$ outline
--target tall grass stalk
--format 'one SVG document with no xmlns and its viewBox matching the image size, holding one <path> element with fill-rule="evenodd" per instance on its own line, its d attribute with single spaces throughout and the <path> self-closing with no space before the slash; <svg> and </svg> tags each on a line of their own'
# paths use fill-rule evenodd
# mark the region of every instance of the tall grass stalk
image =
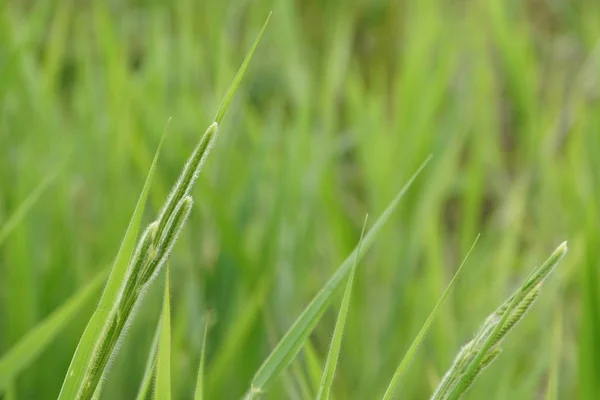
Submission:
<svg viewBox="0 0 600 400">
<path fill-rule="evenodd" d="M 190 193 L 202 166 L 216 138 L 218 130 L 218 123 L 223 117 L 240 82 L 268 21 L 268 17 L 260 32 L 233 81 L 216 115 L 217 120 L 210 125 L 191 154 L 160 212 L 158 218 L 144 230 L 133 253 L 131 252 L 158 157 L 160 146 L 156 153 L 151 169 L 109 279 L 96 313 L 92 316 L 78 346 L 66 376 L 59 396 L 59 400 L 74 399 L 86 399 L 99 396 L 102 377 L 107 374 L 109 361 L 114 357 L 118 343 L 124 334 L 136 307 L 151 284 L 166 262 L 191 211 L 193 202 Z"/>
</svg>

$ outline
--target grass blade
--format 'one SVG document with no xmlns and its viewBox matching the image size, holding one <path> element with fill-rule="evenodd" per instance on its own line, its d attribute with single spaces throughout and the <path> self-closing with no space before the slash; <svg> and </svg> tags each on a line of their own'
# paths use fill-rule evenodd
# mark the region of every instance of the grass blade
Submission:
<svg viewBox="0 0 600 400">
<path fill-rule="evenodd" d="M 341 346 L 342 337 L 350 301 L 353 283 L 358 261 L 358 254 L 360 254 L 360 249 L 368 217 L 366 217 L 363 226 L 358 245 L 357 257 L 355 259 L 347 284 L 332 338 L 320 385 L 319 391 L 317 395 L 317 400 L 328 400 L 336 368 Z"/>
<path fill-rule="evenodd" d="M 31 193 L 22 201 L 17 209 L 4 223 L 0 229 L 0 246 L 9 235 L 22 221 L 44 192 L 54 181 L 58 175 L 58 172 L 54 172 L 45 177 Z"/>
<path fill-rule="evenodd" d="M 412 360 L 417 349 L 428 330 L 439 308 L 448 296 L 450 291 L 467 261 L 478 240 L 480 235 L 478 235 L 455 274 L 436 304 L 419 332 L 409 347 L 394 374 L 382 399 L 384 400 L 388 400 L 392 398 L 403 374 Z"/>
<path fill-rule="evenodd" d="M 274 381 L 296 356 L 303 344 L 318 322 L 329 304 L 335 291 L 349 274 L 355 259 L 361 260 L 363 256 L 373 243 L 376 236 L 388 220 L 402 198 L 415 180 L 430 160 L 430 155 L 418 169 L 404 186 L 365 236 L 360 251 L 356 247 L 320 291 L 313 299 L 290 328 L 256 373 L 252 381 L 250 391 L 248 395 L 249 399 L 267 389 L 270 384 Z"/>
<path fill-rule="evenodd" d="M 155 387 L 154 394 L 154 399 L 167 400 L 171 399 L 171 374 L 170 370 L 171 354 L 170 309 L 170 290 L 169 267 L 167 266 L 166 271 L 166 275 L 164 295 L 163 306 L 160 325 L 160 335 L 158 345 L 158 355 L 156 365 Z"/>
<path fill-rule="evenodd" d="M 7 351 L 0 359 L 0 391 L 4 390 L 10 381 L 15 377 L 34 360 L 38 357 L 61 331 L 80 309 L 83 305 L 87 303 L 101 286 L 105 279 L 108 271 L 106 270 L 99 274 L 94 279 L 72 296 L 67 301 L 29 332 L 18 342 Z"/>
<path fill-rule="evenodd" d="M 131 257 L 133 252 L 146 200 L 152 180 L 165 134 L 164 131 L 162 136 L 140 196 L 112 268 L 106 285 L 97 308 L 89 321 L 76 349 L 61 389 L 58 400 L 68 400 L 80 398 L 84 389 L 86 393 L 94 393 L 98 381 L 90 375 L 98 356 L 95 352 L 96 348 L 101 342 L 108 328 L 110 313 L 117 299 Z"/>
<path fill-rule="evenodd" d="M 151 385 L 156 363 L 156 359 L 158 346 L 158 342 L 160 334 L 161 321 L 159 319 L 155 332 L 146 364 L 144 372 L 136 398 L 136 400 L 145 400 L 147 397 L 149 389 Z"/>
<path fill-rule="evenodd" d="M 203 400 L 204 396 L 204 369 L 205 363 L 206 341 L 207 335 L 210 319 L 207 313 L 205 328 L 203 336 L 202 347 L 199 366 L 198 374 L 195 392 L 194 399 L 197 400 Z"/>
<path fill-rule="evenodd" d="M 242 79 L 255 51 L 256 48 L 268 24 L 272 13 L 270 12 L 259 33 L 253 44 L 247 54 L 243 62 L 235 76 L 215 116 L 215 123 L 220 124 Z"/>
</svg>

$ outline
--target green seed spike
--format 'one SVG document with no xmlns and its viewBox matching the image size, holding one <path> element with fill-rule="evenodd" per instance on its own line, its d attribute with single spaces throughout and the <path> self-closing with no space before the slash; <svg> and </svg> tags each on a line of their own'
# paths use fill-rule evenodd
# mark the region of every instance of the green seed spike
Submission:
<svg viewBox="0 0 600 400">
<path fill-rule="evenodd" d="M 504 337 L 524 316 L 533 304 L 539 295 L 540 291 L 539 287 L 533 289 L 529 294 L 525 296 L 517 306 L 511 313 L 507 321 L 498 334 L 494 343 L 494 345 L 500 342 Z"/>
<path fill-rule="evenodd" d="M 473 356 L 469 356 L 472 354 L 471 350 L 474 342 L 471 341 L 464 345 L 461 349 L 455 358 L 450 368 L 442 379 L 436 390 L 432 396 L 432 399 L 443 399 L 445 394 L 447 393 L 450 388 L 452 383 L 456 381 L 460 375 L 461 369 L 461 365 L 465 365 L 469 362 L 467 361 Z"/>
<path fill-rule="evenodd" d="M 191 196 L 187 196 L 178 203 L 173 214 L 169 219 L 164 232 L 158 244 L 154 258 L 146 269 L 142 271 L 140 278 L 140 285 L 146 285 L 157 275 L 170 253 L 191 211 L 193 201 Z"/>
<path fill-rule="evenodd" d="M 218 132 L 218 125 L 215 121 L 209 127 L 203 135 L 200 141 L 188 159 L 174 187 L 158 217 L 158 225 L 156 239 L 157 240 L 161 237 L 167 224 L 169 219 L 173 214 L 176 207 L 181 200 L 190 193 L 192 187 L 206 158 L 210 151 Z"/>
<path fill-rule="evenodd" d="M 469 389 L 479 376 L 483 370 L 487 368 L 490 364 L 494 362 L 501 353 L 502 350 L 498 347 L 493 347 L 486 355 L 476 370 L 472 377 L 470 377 L 467 385 L 465 391 Z"/>
<path fill-rule="evenodd" d="M 142 235 L 138 246 L 130 263 L 131 268 L 125 277 L 125 288 L 122 295 L 123 299 L 129 297 L 133 292 L 140 272 L 145 264 L 149 261 L 150 247 L 156 234 L 157 227 L 158 223 L 154 222 L 148 226 Z"/>
<path fill-rule="evenodd" d="M 539 267 L 534 270 L 528 277 L 525 284 L 504 303 L 497 311 L 500 315 L 504 313 L 514 299 L 516 297 L 520 295 L 522 297 L 531 290 L 543 282 L 566 253 L 567 251 L 567 241 L 561 243 L 548 259 Z"/>
<path fill-rule="evenodd" d="M 473 378 L 478 367 L 489 350 L 497 341 L 498 335 L 509 320 L 513 311 L 526 296 L 539 284 L 540 285 L 567 252 L 567 245 L 564 241 L 541 266 L 533 271 L 516 293 L 495 312 L 496 316 L 501 315 L 500 321 L 495 325 L 493 330 L 489 334 L 483 335 L 481 340 L 475 345 L 474 349 L 477 353 L 465 368 L 465 372 L 461 376 L 458 382 L 452 386 L 447 398 L 453 400 L 458 399 L 465 391 L 469 384 L 469 380 Z"/>
</svg>

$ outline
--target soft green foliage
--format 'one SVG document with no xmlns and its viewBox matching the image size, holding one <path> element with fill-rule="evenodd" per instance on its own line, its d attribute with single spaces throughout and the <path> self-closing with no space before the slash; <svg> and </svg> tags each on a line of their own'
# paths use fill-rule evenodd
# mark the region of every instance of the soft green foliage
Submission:
<svg viewBox="0 0 600 400">
<path fill-rule="evenodd" d="M 458 399 L 473 383 L 480 373 L 494 361 L 500 353 L 500 346 L 506 335 L 523 317 L 537 298 L 542 284 L 567 252 L 567 246 L 565 241 L 556 249 L 544 264 L 534 270 L 517 291 L 501 306 L 488 317 L 473 340 L 466 344 L 461 350 L 433 395 L 432 400 Z"/>
<path fill-rule="evenodd" d="M 0 244 L 0 360 L 114 262 L 167 120 L 171 119 L 137 236 L 158 216 L 185 162 L 218 112 L 230 84 L 271 10 L 271 21 L 219 128 L 219 136 L 191 193 L 194 206 L 170 258 L 172 398 L 191 398 L 196 384 L 207 310 L 212 310 L 205 357 L 205 399 L 240 399 L 256 372 L 305 307 L 355 247 L 366 212 L 377 218 L 428 154 L 435 156 L 408 192 L 358 267 L 331 396 L 338 400 L 379 399 L 479 231 L 483 234 L 404 372 L 397 393 L 403 400 L 424 399 L 432 394 L 461 347 L 539 261 L 560 241 L 569 240 L 569 253 L 544 286 L 534 305 L 509 333 L 498 356 L 463 395 L 464 400 L 595 399 L 600 391 L 600 108 L 598 83 L 600 66 L 600 4 L 597 0 L 507 1 L 309 0 L 137 1 L 7 0 L 0 5 L 0 230 L 41 182 L 60 171 Z M 151 397 L 154 371 L 145 375 L 161 310 L 163 281 L 160 274 L 137 308 L 103 383 L 100 399 L 135 399 L 142 382 L 150 382 L 147 399 Z M 56 400 L 78 342 L 98 303 L 97 291 L 45 346 L 12 377 L 2 399 Z M 293 362 L 262 398 L 301 400 L 316 397 L 347 276 Z"/>
<path fill-rule="evenodd" d="M 251 385 L 246 398 L 251 399 L 262 393 L 273 383 L 292 361 L 300 350 L 315 327 L 331 301 L 336 290 L 347 276 L 351 273 L 354 263 L 360 261 L 373 243 L 376 236 L 390 218 L 393 212 L 410 187 L 432 157 L 428 157 L 422 164 L 396 196 L 366 235 L 325 284 L 319 292 L 305 308 L 260 367 L 252 379 Z"/>
</svg>

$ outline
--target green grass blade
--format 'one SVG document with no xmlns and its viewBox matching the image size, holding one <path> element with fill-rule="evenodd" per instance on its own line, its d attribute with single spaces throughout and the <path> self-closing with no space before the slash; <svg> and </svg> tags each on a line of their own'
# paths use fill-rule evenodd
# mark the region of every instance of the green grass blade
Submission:
<svg viewBox="0 0 600 400">
<path fill-rule="evenodd" d="M 38 185 L 21 203 L 17 209 L 4 223 L 0 229 L 0 246 L 9 235 L 23 220 L 44 192 L 54 181 L 58 175 L 58 172 L 53 172 L 45 177 Z"/>
<path fill-rule="evenodd" d="M 134 250 L 144 208 L 146 200 L 152 180 L 165 134 L 164 131 L 162 136 L 140 196 L 112 268 L 106 285 L 97 308 L 89 321 L 76 349 L 62 386 L 59 396 L 59 400 L 67 400 L 78 398 L 80 391 L 91 384 L 89 376 L 90 370 L 94 365 L 98 356 L 94 351 L 105 332 L 111 310 L 117 299 L 119 291 L 125 276 L 129 261 Z M 95 388 L 87 387 L 87 391 L 94 392 Z"/>
<path fill-rule="evenodd" d="M 156 359 L 158 346 L 158 342 L 160 334 L 161 321 L 159 319 L 155 332 L 146 364 L 144 372 L 136 398 L 136 400 L 145 400 L 147 397 L 149 388 L 151 387 L 152 379 L 154 372 L 156 363 Z"/>
<path fill-rule="evenodd" d="M 415 180 L 430 160 L 430 155 L 418 169 L 404 186 L 365 236 L 360 251 L 356 247 L 320 291 L 313 299 L 290 328 L 256 373 L 252 381 L 248 397 L 251 398 L 256 394 L 266 390 L 270 384 L 274 381 L 296 356 L 303 344 L 318 322 L 329 304 L 335 291 L 349 274 L 355 259 L 361 260 L 374 241 L 376 236 L 388 220 L 402 198 Z"/>
<path fill-rule="evenodd" d="M 345 323 L 349 307 L 353 283 L 358 261 L 358 254 L 360 254 L 360 250 L 368 217 L 366 217 L 364 223 L 359 241 L 355 260 L 349 277 L 342 301 L 337 321 L 335 327 L 321 380 L 321 382 L 317 396 L 317 400 L 328 400 L 338 360 Z"/>
<path fill-rule="evenodd" d="M 215 117 L 215 123 L 220 124 L 242 79 L 258 44 L 267 26 L 271 16 L 271 12 L 270 12 L 259 33 L 235 76 L 224 97 Z"/>
<path fill-rule="evenodd" d="M 170 369 L 171 357 L 171 341 L 170 312 L 169 267 L 167 266 L 166 271 L 165 288 L 164 293 L 163 306 L 160 325 L 160 335 L 158 345 L 158 355 L 156 365 L 156 369 L 154 398 L 161 400 L 169 400 L 171 397 L 171 373 Z"/>
<path fill-rule="evenodd" d="M 204 370 L 205 362 L 206 342 L 207 334 L 210 320 L 209 315 L 207 315 L 204 333 L 203 336 L 201 353 L 198 373 L 196 386 L 194 398 L 196 400 L 203 400 L 204 396 Z"/>
<path fill-rule="evenodd" d="M 105 280 L 108 271 L 104 270 L 90 282 L 76 293 L 62 305 L 28 333 L 18 342 L 7 351 L 0 359 L 0 391 L 5 389 L 7 384 L 43 352 L 56 336 L 65 328 L 67 324 L 81 308 L 85 304 L 90 300 Z"/>
<path fill-rule="evenodd" d="M 392 398 L 397 388 L 403 374 L 413 358 L 417 349 L 422 341 L 430 326 L 441 304 L 445 301 L 471 253 L 475 246 L 480 236 L 478 235 L 455 274 L 436 304 L 422 327 L 402 359 L 394 374 L 382 399 L 384 400 L 388 400 Z"/>
</svg>

